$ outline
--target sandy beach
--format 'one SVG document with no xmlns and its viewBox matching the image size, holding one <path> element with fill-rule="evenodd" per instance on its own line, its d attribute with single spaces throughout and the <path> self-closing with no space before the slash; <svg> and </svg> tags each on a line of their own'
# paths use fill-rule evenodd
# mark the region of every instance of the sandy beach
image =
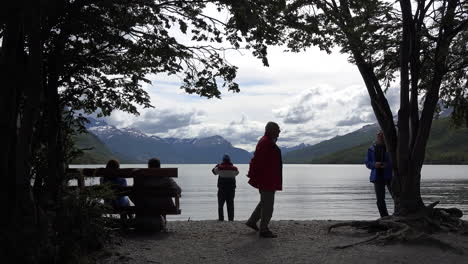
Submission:
<svg viewBox="0 0 468 264">
<path fill-rule="evenodd" d="M 278 234 L 278 238 L 272 239 L 259 238 L 257 233 L 245 226 L 243 221 L 226 222 L 210 221 L 173 221 L 168 223 L 168 232 L 164 232 L 144 235 L 129 231 L 123 233 L 115 238 L 113 242 L 95 256 L 99 263 L 233 263 L 426 263 L 464 263 L 468 263 L 468 236 L 464 236 L 452 234 L 436 234 L 437 238 L 456 246 L 462 251 L 444 250 L 431 245 L 397 244 L 389 244 L 385 245 L 367 244 L 344 249 L 337 249 L 333 247 L 360 241 L 370 236 L 369 234 L 349 228 L 343 228 L 327 233 L 327 227 L 337 221 L 292 221 L 272 221 L 270 225 L 271 229 Z"/>
</svg>

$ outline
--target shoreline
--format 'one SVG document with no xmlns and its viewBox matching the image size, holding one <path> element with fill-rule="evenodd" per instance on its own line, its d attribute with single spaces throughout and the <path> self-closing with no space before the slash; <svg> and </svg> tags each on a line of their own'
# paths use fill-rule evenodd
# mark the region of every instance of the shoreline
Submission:
<svg viewBox="0 0 468 264">
<path fill-rule="evenodd" d="M 281 220 L 271 221 L 270 226 L 271 230 L 278 234 L 278 238 L 271 239 L 259 238 L 258 233 L 244 225 L 244 221 L 224 222 L 213 220 L 202 220 L 200 221 L 169 221 L 167 227 L 169 231 L 150 234 L 139 234 L 131 230 L 124 232 L 102 251 L 95 254 L 98 263 L 239 263 L 413 263 L 442 263 L 459 264 L 466 263 L 468 252 L 468 237 L 451 233 L 441 233 L 433 236 L 462 250 L 462 254 L 430 245 L 396 243 L 387 245 L 363 244 L 345 249 L 335 249 L 334 247 L 362 241 L 373 235 L 350 228 L 340 228 L 328 234 L 327 230 L 328 226 L 341 221 L 329 220 Z"/>
<path fill-rule="evenodd" d="M 343 165 L 359 165 L 363 166 L 363 163 L 285 163 L 282 165 L 338 165 L 336 166 Z M 79 168 L 87 166 L 101 166 L 105 167 L 106 162 L 102 162 L 104 163 L 70 163 L 71 168 Z M 166 163 L 162 164 L 162 166 L 167 167 L 171 165 L 214 165 L 217 163 L 215 162 L 211 163 Z M 422 164 L 425 166 L 430 165 L 442 166 L 463 165 L 468 165 L 468 162 L 464 163 L 426 163 Z M 119 165 L 121 165 L 125 166 L 140 165 L 147 166 L 147 164 L 145 163 L 123 163 Z M 249 165 L 249 163 L 236 163 L 236 165 Z"/>
</svg>

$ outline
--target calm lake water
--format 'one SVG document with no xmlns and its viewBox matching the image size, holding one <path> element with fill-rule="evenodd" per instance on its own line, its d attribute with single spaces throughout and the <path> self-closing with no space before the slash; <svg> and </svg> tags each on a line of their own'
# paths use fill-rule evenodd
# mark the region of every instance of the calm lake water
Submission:
<svg viewBox="0 0 468 264">
<path fill-rule="evenodd" d="M 369 181 L 369 170 L 363 165 L 290 165 L 286 164 L 283 169 L 283 191 L 276 193 L 273 220 L 322 220 L 331 219 L 335 220 L 370 219 L 379 217 L 372 185 Z M 176 180 L 182 189 L 181 205 L 182 215 L 168 216 L 168 220 L 200 220 L 217 219 L 217 177 L 210 172 L 214 165 L 200 164 L 169 164 L 163 167 L 179 167 L 179 176 Z M 440 200 L 440 207 L 457 207 L 464 212 L 464 219 L 468 219 L 468 165 L 424 165 L 422 173 L 422 184 L 421 191 L 425 204 Z M 248 164 L 238 164 L 240 173 L 237 177 L 237 185 L 235 201 L 235 220 L 246 220 L 259 201 L 259 192 L 248 184 L 246 175 L 248 168 Z M 121 165 L 122 168 L 145 168 L 146 164 Z M 387 205 L 390 213 L 393 213 L 393 203 L 387 191 Z M 104 167 L 98 165 L 76 165 L 72 168 L 83 168 Z"/>
</svg>

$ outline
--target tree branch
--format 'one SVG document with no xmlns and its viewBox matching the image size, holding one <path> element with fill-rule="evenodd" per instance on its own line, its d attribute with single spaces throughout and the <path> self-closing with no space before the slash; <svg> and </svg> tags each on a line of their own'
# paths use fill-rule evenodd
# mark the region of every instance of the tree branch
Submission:
<svg viewBox="0 0 468 264">
<path fill-rule="evenodd" d="M 405 172 L 408 170 L 410 160 L 409 149 L 410 136 L 409 125 L 410 108 L 409 101 L 409 88 L 410 84 L 409 79 L 409 70 L 410 58 L 413 56 L 414 48 L 413 42 L 415 37 L 413 26 L 414 26 L 411 11 L 412 9 L 410 0 L 400 0 L 400 6 L 402 11 L 403 23 L 403 28 L 402 39 L 400 47 L 400 108 L 398 112 L 398 130 L 397 161 L 399 170 Z M 403 182 L 413 180 L 409 178 L 407 179 L 402 179 Z M 402 175 L 409 175 L 406 173 L 402 173 Z"/>
<path fill-rule="evenodd" d="M 443 16 L 439 30 L 439 34 L 435 52 L 435 65 L 434 70 L 425 100 L 420 122 L 416 143 L 413 149 L 412 155 L 417 166 L 423 166 L 425 150 L 429 136 L 434 114 L 439 98 L 439 92 L 443 77 L 447 70 L 447 59 L 450 44 L 453 39 L 450 35 L 450 33 L 453 28 L 454 16 L 455 18 L 456 1 L 448 1 L 447 7 L 443 6 L 443 12 L 446 16 Z"/>
<path fill-rule="evenodd" d="M 468 29 L 468 19 L 467 19 L 462 22 L 456 27 L 449 32 L 449 36 L 452 38 L 456 36 L 459 33 Z"/>
</svg>

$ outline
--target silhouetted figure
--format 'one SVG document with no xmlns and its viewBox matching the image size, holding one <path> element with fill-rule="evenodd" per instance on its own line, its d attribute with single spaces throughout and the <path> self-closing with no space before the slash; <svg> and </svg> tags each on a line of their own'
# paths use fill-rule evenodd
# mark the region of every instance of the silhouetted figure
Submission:
<svg viewBox="0 0 468 264">
<path fill-rule="evenodd" d="M 280 131 L 279 125 L 273 122 L 268 122 L 265 128 L 265 135 L 261 138 L 257 144 L 254 155 L 250 162 L 249 171 L 247 176 L 250 177 L 249 184 L 258 189 L 260 194 L 260 201 L 250 217 L 246 223 L 246 225 L 255 230 L 259 230 L 256 223 L 260 220 L 260 230 L 259 237 L 274 238 L 278 236 L 271 232 L 268 227 L 270 221 L 272 217 L 274 206 L 274 201 L 275 191 L 282 191 L 282 160 L 281 151 L 276 144 Z"/>
<path fill-rule="evenodd" d="M 137 212 L 137 225 L 142 229 L 150 231 L 157 231 L 166 227 L 166 214 L 158 214 L 152 213 L 151 208 L 175 209 L 176 207 L 171 197 L 146 197 L 146 199 L 139 199 L 137 193 L 136 195 L 135 206 L 142 208 L 148 208 L 150 209 L 143 212 Z M 173 179 L 169 177 L 139 177 L 135 179 L 135 185 L 140 186 L 147 186 L 156 187 L 164 189 L 175 189 L 180 198 L 181 193 L 181 189 Z M 148 168 L 160 168 L 160 160 L 156 158 L 153 158 L 148 161 Z"/>
<path fill-rule="evenodd" d="M 377 206 L 381 217 L 387 216 L 389 215 L 387 209 L 385 199 L 385 187 L 387 187 L 391 195 L 392 193 L 391 187 L 392 173 L 392 165 L 391 160 L 389 154 L 386 149 L 383 132 L 379 131 L 376 136 L 375 143 L 368 149 L 365 161 L 365 164 L 367 168 L 371 169 L 370 180 L 374 185 L 375 192 L 377 201 Z"/>
<path fill-rule="evenodd" d="M 117 196 L 115 200 L 107 200 L 106 202 L 111 204 L 114 209 L 120 209 L 124 207 L 128 207 L 130 205 L 129 198 L 126 196 Z M 103 183 L 109 183 L 113 185 L 122 186 L 127 186 L 126 178 L 122 178 L 113 176 L 108 176 L 103 178 Z M 119 169 L 120 165 L 118 161 L 113 159 L 112 159 L 108 161 L 106 165 L 106 169 Z M 120 215 L 121 219 L 130 219 L 133 217 L 129 214 L 122 214 Z"/>
<path fill-rule="evenodd" d="M 218 192 L 217 194 L 218 198 L 218 221 L 224 221 L 224 203 L 226 202 L 227 206 L 228 218 L 229 222 L 234 220 L 234 202 L 236 183 L 236 177 L 239 173 L 238 169 L 231 162 L 229 155 L 225 154 L 222 159 L 222 163 L 215 166 L 212 170 L 213 174 L 218 175 L 218 184 L 217 182 Z"/>
</svg>

